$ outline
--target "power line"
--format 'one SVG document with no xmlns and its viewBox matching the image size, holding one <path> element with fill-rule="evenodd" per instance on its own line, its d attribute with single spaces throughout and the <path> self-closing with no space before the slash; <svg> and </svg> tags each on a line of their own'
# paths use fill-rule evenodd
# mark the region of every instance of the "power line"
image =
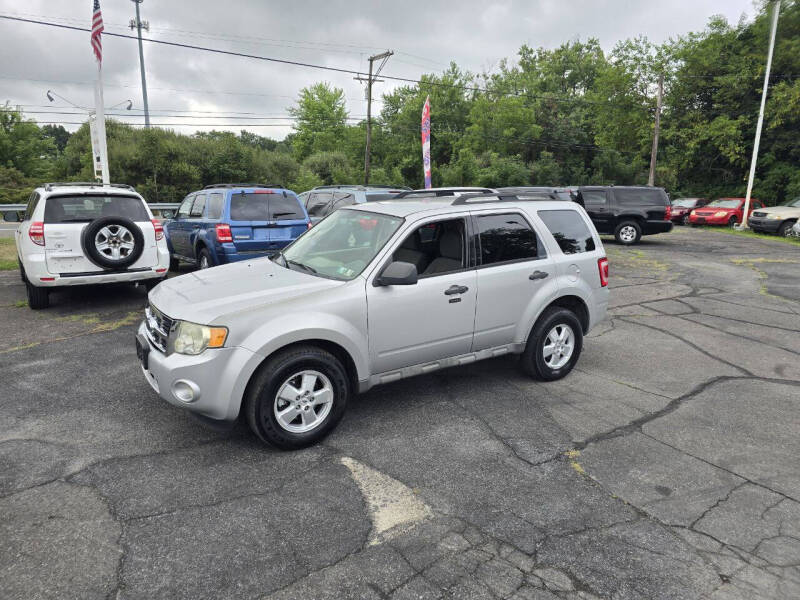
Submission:
<svg viewBox="0 0 800 600">
<path fill-rule="evenodd" d="M 352 75 L 364 75 L 360 71 L 344 68 L 262 56 L 229 50 L 218 49 L 201 46 L 151 38 L 147 38 L 143 41 L 168 46 L 265 61 L 270 62 Z M 475 86 L 466 86 L 387 75 L 383 75 L 384 79 L 423 86 L 424 85 L 506 96 L 534 98 L 555 102 L 574 102 L 592 104 L 616 104 L 611 101 L 595 101 L 582 98 L 560 98 L 552 96 L 521 92 L 503 93 Z M 0 15 L 1 19 L 47 26 L 75 31 L 90 32 L 88 28 L 32 19 L 4 15 Z M 104 31 L 104 35 L 125 39 L 138 40 L 136 36 Z"/>
</svg>

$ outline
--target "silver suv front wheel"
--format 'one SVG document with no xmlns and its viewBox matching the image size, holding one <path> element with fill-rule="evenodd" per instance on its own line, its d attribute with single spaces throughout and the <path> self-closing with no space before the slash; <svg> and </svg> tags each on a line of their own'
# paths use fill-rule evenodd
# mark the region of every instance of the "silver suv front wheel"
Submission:
<svg viewBox="0 0 800 600">
<path fill-rule="evenodd" d="M 298 449 L 315 443 L 327 434 L 341 418 L 345 411 L 350 385 L 346 369 L 338 358 L 320 347 L 303 345 L 288 348 L 275 354 L 262 364 L 248 385 L 243 408 L 245 416 L 252 430 L 264 441 L 283 449 Z"/>
</svg>

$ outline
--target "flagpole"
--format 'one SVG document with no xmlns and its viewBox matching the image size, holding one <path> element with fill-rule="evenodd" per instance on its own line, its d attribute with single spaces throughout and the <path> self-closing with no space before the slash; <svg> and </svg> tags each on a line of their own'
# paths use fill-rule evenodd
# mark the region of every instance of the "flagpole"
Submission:
<svg viewBox="0 0 800 600">
<path fill-rule="evenodd" d="M 107 186 L 110 182 L 108 163 L 106 135 L 103 92 L 102 73 L 102 65 L 98 60 L 98 74 L 95 86 L 95 97 L 96 123 L 99 145 L 99 150 L 102 173 L 102 184 Z"/>
</svg>

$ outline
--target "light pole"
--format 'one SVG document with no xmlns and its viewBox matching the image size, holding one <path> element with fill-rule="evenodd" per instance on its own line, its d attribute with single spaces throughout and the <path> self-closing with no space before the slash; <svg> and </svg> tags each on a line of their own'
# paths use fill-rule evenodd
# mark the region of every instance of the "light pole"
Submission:
<svg viewBox="0 0 800 600">
<path fill-rule="evenodd" d="M 780 0 L 773 1 L 773 9 L 770 38 L 761 102 L 755 137 L 753 152 L 752 156 L 742 220 L 737 228 L 744 229 L 749 228 L 747 223 L 751 199 L 751 195 L 756 167 L 766 101 L 775 40 L 780 8 Z"/>
<path fill-rule="evenodd" d="M 149 107 L 148 102 L 145 67 L 143 54 L 142 33 L 142 28 L 149 32 L 149 22 L 142 22 L 140 16 L 140 10 L 139 6 L 144 0 L 132 0 L 136 6 L 136 18 L 130 21 L 130 29 L 137 29 L 139 52 L 140 66 L 142 89 L 144 113 L 145 117 L 145 127 L 150 129 Z"/>
</svg>

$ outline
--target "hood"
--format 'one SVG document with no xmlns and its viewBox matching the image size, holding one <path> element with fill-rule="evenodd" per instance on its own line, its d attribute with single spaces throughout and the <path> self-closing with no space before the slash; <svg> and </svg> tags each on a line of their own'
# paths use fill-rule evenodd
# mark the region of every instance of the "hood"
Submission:
<svg viewBox="0 0 800 600">
<path fill-rule="evenodd" d="M 773 215 L 777 215 L 782 218 L 800 218 L 800 207 L 778 206 L 773 207 L 754 209 L 758 212 Z"/>
<path fill-rule="evenodd" d="M 240 311 L 256 309 L 283 302 L 319 291 L 342 286 L 345 282 L 327 279 L 281 267 L 265 258 L 215 267 L 168 279 L 157 286 L 149 295 L 150 302 L 162 312 L 172 318 L 212 325 L 223 316 Z"/>
</svg>

